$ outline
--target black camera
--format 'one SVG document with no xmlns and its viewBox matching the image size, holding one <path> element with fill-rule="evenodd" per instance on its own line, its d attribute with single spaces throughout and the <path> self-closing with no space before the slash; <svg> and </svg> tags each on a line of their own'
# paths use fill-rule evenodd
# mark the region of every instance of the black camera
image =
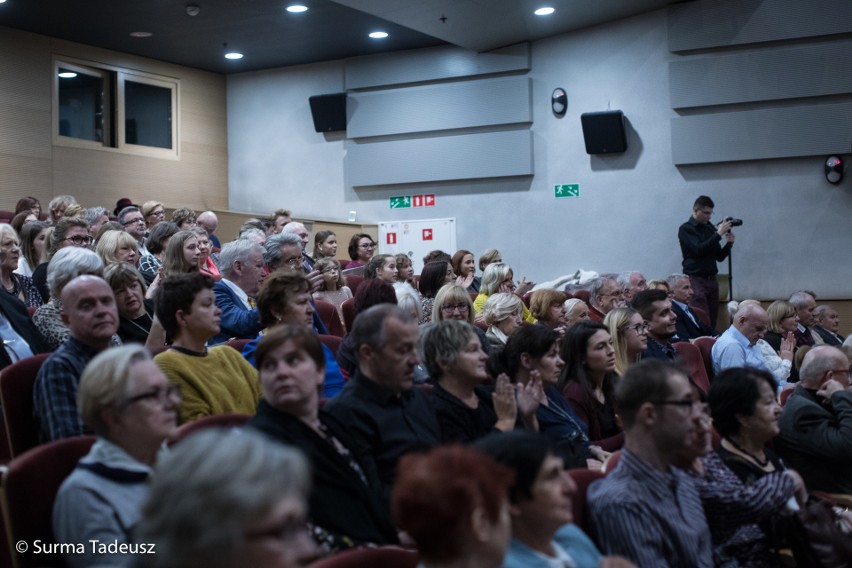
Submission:
<svg viewBox="0 0 852 568">
<path fill-rule="evenodd" d="M 732 227 L 738 227 L 743 225 L 743 220 L 730 217 L 728 217 L 723 221 L 730 221 Z"/>
</svg>

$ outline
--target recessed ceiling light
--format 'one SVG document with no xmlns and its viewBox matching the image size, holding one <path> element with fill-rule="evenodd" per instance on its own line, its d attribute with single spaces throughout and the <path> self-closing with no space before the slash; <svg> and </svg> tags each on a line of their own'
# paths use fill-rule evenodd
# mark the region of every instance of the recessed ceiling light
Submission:
<svg viewBox="0 0 852 568">
<path fill-rule="evenodd" d="M 147 38 L 152 36 L 153 35 L 151 32 L 141 31 L 130 32 L 130 37 L 141 38 Z"/>
<path fill-rule="evenodd" d="M 243 58 L 243 54 L 238 52 L 230 52 L 225 54 L 224 58 L 231 60 L 238 60 Z"/>
<path fill-rule="evenodd" d="M 555 11 L 555 9 L 551 7 L 543 7 L 536 10 L 535 10 L 534 14 L 539 16 L 543 16 L 553 14 Z"/>
<path fill-rule="evenodd" d="M 370 32 L 369 37 L 375 39 L 382 39 L 388 37 L 389 34 L 385 32 L 381 31 Z"/>
<path fill-rule="evenodd" d="M 66 71 L 58 73 L 58 77 L 63 78 L 73 78 L 77 77 L 77 73 L 68 71 Z M 1 4 L 3 2 L 1 1 L 0 1 Z"/>
<path fill-rule="evenodd" d="M 286 10 L 291 13 L 302 13 L 307 11 L 308 7 L 303 5 L 295 4 L 293 5 L 287 6 Z"/>
</svg>

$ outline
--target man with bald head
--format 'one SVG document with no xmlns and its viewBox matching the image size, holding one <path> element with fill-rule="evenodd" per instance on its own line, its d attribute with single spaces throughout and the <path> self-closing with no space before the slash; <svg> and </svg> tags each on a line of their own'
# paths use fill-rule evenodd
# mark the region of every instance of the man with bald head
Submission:
<svg viewBox="0 0 852 568">
<path fill-rule="evenodd" d="M 62 320 L 69 328 L 70 336 L 44 362 L 37 376 L 34 389 L 35 417 L 40 427 L 39 438 L 43 442 L 82 435 L 86 432 L 77 410 L 77 392 L 79 380 L 86 366 L 96 355 L 109 347 L 113 336 L 118 328 L 119 317 L 112 289 L 100 276 L 82 275 L 70 281 L 61 292 Z"/>
<path fill-rule="evenodd" d="M 208 237 L 212 245 L 215 250 L 212 252 L 218 252 L 218 249 L 221 249 L 221 244 L 218 238 L 215 234 L 215 232 L 218 228 L 218 218 L 213 211 L 204 211 L 197 217 L 197 223 L 208 232 Z"/>
<path fill-rule="evenodd" d="M 850 362 L 844 353 L 836 347 L 824 345 L 814 347 L 804 356 L 799 373 L 800 381 L 788 400 L 779 419 L 780 436 L 774 440 L 776 451 L 791 467 L 800 473 L 809 491 L 852 494 L 852 393 L 850 389 Z"/>
<path fill-rule="evenodd" d="M 733 317 L 734 321 L 731 325 L 717 340 L 712 349 L 712 355 L 713 369 L 716 374 L 727 368 L 748 366 L 768 371 L 757 343 L 765 334 L 769 323 L 766 311 L 757 302 L 743 301 Z"/>
</svg>

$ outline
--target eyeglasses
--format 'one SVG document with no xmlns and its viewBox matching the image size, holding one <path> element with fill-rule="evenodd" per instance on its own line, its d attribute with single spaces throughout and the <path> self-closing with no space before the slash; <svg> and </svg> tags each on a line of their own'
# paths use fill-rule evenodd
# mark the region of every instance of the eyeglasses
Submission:
<svg viewBox="0 0 852 568">
<path fill-rule="evenodd" d="M 145 221 L 143 217 L 139 217 L 137 218 L 129 219 L 125 219 L 125 220 L 122 224 L 125 226 L 130 225 L 134 223 L 138 223 L 140 222 L 144 223 Z"/>
<path fill-rule="evenodd" d="M 658 405 L 667 405 L 678 406 L 682 408 L 687 408 L 693 412 L 698 411 L 697 413 L 709 415 L 709 407 L 706 403 L 692 399 L 691 397 L 680 400 L 671 400 L 649 401 L 653 404 Z"/>
<path fill-rule="evenodd" d="M 826 375 L 830 375 L 839 374 L 845 375 L 848 378 L 852 377 L 852 369 L 831 369 L 833 370 L 826 371 Z"/>
<path fill-rule="evenodd" d="M 176 402 L 182 401 L 181 390 L 180 384 L 170 384 L 165 387 L 158 387 L 148 392 L 133 396 L 126 400 L 124 405 L 128 406 L 136 402 L 147 400 L 154 400 L 164 406 L 170 399 Z"/>
<path fill-rule="evenodd" d="M 601 294 L 601 297 L 612 297 L 619 298 L 623 297 L 623 291 L 619 290 L 616 291 L 608 294 Z"/>
<path fill-rule="evenodd" d="M 282 263 L 283 265 L 288 266 L 292 268 L 300 268 L 302 265 L 302 259 L 300 258 L 296 258 L 294 257 L 285 262 Z"/>
<path fill-rule="evenodd" d="M 358 245 L 360 249 L 361 248 L 370 249 L 375 247 L 375 243 L 366 243 Z"/>
<path fill-rule="evenodd" d="M 91 236 L 83 235 L 75 235 L 77 236 L 68 237 L 62 240 L 65 241 L 69 241 L 79 246 L 91 245 L 94 240 Z"/>
<path fill-rule="evenodd" d="M 448 313 L 452 313 L 457 310 L 460 312 L 468 312 L 469 308 L 468 304 L 454 304 L 452 305 L 445 305 L 441 306 L 441 311 Z"/>
<path fill-rule="evenodd" d="M 648 331 L 649 327 L 647 323 L 641 324 L 636 324 L 632 326 L 628 326 L 627 329 L 632 331 L 638 335 L 646 335 Z"/>
<path fill-rule="evenodd" d="M 151 212 L 150 212 L 148 216 L 152 216 L 163 217 L 165 216 L 165 210 L 156 210 Z"/>
</svg>

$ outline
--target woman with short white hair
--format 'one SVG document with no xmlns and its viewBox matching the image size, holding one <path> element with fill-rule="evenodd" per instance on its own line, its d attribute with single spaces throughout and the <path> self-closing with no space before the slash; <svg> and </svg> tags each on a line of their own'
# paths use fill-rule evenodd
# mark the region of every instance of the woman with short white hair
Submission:
<svg viewBox="0 0 852 568">
<path fill-rule="evenodd" d="M 138 244 L 137 242 L 130 234 L 123 231 L 105 231 L 98 240 L 95 246 L 95 251 L 102 260 L 105 266 L 108 266 L 115 263 L 124 262 L 136 267 L 140 258 Z"/>
<path fill-rule="evenodd" d="M 90 544 L 91 539 L 105 544 L 133 542 L 131 534 L 141 515 L 141 509 L 149 489 L 149 481 L 163 442 L 175 433 L 180 393 L 154 364 L 148 351 L 140 346 L 125 346 L 106 350 L 94 358 L 86 368 L 80 380 L 78 395 L 78 410 L 85 425 L 97 435 L 98 439 L 60 488 L 54 503 L 53 528 L 58 543 L 85 543 L 85 555 L 69 554 L 65 556 L 66 563 L 73 568 L 94 565 L 126 566 L 136 563 L 139 558 L 135 554 L 97 553 Z"/>
<path fill-rule="evenodd" d="M 15 230 L 10 224 L 0 222 L 0 281 L 3 291 L 16 298 L 29 307 L 36 308 L 43 304 L 41 295 L 30 276 L 24 276 L 15 272 L 18 268 L 22 255 L 20 240 Z"/>
<path fill-rule="evenodd" d="M 508 293 L 498 293 L 489 297 L 483 308 L 483 315 L 485 323 L 489 326 L 486 335 L 493 347 L 502 348 L 513 331 L 522 324 L 522 313 L 523 303 L 516 295 Z"/>
</svg>

